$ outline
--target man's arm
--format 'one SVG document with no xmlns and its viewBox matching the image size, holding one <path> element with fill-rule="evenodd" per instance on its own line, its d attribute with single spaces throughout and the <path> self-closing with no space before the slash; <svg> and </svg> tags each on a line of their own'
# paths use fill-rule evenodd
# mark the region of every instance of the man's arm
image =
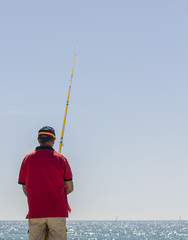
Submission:
<svg viewBox="0 0 188 240">
<path fill-rule="evenodd" d="M 26 185 L 22 185 L 22 189 L 25 195 L 27 196 L 27 192 Z"/>
<path fill-rule="evenodd" d="M 72 193 L 74 188 L 73 185 L 73 181 L 72 180 L 70 181 L 65 181 L 66 188 L 67 194 L 67 195 L 71 193 L 71 191 Z"/>
</svg>

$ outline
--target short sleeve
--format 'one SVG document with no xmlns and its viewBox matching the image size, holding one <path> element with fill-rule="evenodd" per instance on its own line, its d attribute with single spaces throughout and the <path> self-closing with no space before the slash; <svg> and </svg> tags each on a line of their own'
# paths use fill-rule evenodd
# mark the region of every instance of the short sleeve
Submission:
<svg viewBox="0 0 188 240">
<path fill-rule="evenodd" d="M 71 181 L 73 176 L 72 177 L 72 172 L 69 164 L 67 159 L 65 157 L 64 161 L 65 165 L 64 178 L 65 181 Z"/>
<path fill-rule="evenodd" d="M 22 185 L 25 185 L 25 180 L 24 167 L 24 161 L 23 161 L 21 166 L 19 174 L 18 183 Z"/>
</svg>

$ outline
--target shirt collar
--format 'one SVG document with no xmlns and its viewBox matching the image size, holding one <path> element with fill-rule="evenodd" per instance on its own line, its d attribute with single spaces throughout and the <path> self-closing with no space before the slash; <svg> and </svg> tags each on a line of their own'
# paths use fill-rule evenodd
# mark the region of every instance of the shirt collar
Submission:
<svg viewBox="0 0 188 240">
<path fill-rule="evenodd" d="M 49 150 L 53 150 L 54 152 L 54 149 L 50 146 L 39 146 L 35 148 L 37 149 L 36 150 L 46 149 Z"/>
</svg>

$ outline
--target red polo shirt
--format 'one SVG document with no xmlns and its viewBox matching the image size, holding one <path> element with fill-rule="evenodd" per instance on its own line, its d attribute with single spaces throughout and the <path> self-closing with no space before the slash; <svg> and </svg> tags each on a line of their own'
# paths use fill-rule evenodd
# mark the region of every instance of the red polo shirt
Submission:
<svg viewBox="0 0 188 240">
<path fill-rule="evenodd" d="M 53 148 L 44 146 L 46 147 L 37 147 L 36 150 L 26 155 L 23 161 L 20 169 L 19 180 L 18 179 L 19 184 L 26 185 L 27 191 L 27 195 L 29 210 L 28 214 L 26 218 L 35 218 L 58 217 L 68 217 L 68 205 L 67 198 L 65 181 L 69 181 L 72 180 L 72 174 L 71 169 L 67 160 L 64 156 L 53 150 Z"/>
</svg>

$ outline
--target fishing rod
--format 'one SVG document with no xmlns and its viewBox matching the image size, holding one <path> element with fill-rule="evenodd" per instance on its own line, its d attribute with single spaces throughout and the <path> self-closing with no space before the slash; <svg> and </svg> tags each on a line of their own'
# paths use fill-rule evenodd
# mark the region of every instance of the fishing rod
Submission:
<svg viewBox="0 0 188 240">
<path fill-rule="evenodd" d="M 63 145 L 63 141 L 65 126 L 67 114 L 69 102 L 71 88 L 73 76 L 75 61 L 76 55 L 75 53 L 74 58 L 72 70 L 70 81 L 68 93 L 66 106 L 64 118 L 62 130 L 60 141 L 59 149 L 59 153 L 61 153 L 62 145 Z"/>
<path fill-rule="evenodd" d="M 70 81 L 68 93 L 66 106 L 64 118 L 62 132 L 60 140 L 59 151 L 60 154 L 61 152 L 61 151 L 63 143 L 63 139 L 65 127 L 66 120 L 68 108 L 70 95 L 71 88 L 73 76 L 75 61 L 76 55 L 75 53 L 74 58 L 72 70 Z M 69 203 L 68 206 L 68 211 L 71 212 L 71 209 Z"/>
</svg>

